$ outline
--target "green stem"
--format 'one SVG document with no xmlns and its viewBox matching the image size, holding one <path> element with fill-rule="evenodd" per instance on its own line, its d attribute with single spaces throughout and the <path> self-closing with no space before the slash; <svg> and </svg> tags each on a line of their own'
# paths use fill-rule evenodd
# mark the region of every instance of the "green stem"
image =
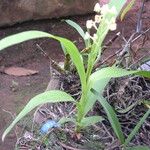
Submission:
<svg viewBox="0 0 150 150">
<path fill-rule="evenodd" d="M 80 101 L 77 103 L 77 110 L 76 125 L 76 131 L 79 132 L 80 132 L 81 128 L 81 126 L 80 125 L 82 120 L 85 115 L 84 110 L 86 105 L 87 99 L 87 83 L 84 89 L 83 89 Z"/>
</svg>

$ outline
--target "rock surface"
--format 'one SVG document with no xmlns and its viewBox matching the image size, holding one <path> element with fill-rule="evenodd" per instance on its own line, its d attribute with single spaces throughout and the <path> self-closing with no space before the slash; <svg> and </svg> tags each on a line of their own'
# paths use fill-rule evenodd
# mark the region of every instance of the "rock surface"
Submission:
<svg viewBox="0 0 150 150">
<path fill-rule="evenodd" d="M 0 0 L 0 26 L 9 25 L 25 21 L 32 20 L 44 19 L 57 18 L 65 16 L 77 15 L 84 14 L 92 12 L 94 5 L 97 1 L 98 0 Z"/>
</svg>

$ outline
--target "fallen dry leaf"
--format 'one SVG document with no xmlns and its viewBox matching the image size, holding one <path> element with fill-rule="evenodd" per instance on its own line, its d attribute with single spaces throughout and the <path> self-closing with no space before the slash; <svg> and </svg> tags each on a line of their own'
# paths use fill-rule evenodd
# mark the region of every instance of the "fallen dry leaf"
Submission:
<svg viewBox="0 0 150 150">
<path fill-rule="evenodd" d="M 9 67 L 4 69 L 4 73 L 9 74 L 7 75 L 20 76 L 24 76 L 33 75 L 38 73 L 38 71 L 34 70 L 32 70 L 20 67 Z"/>
</svg>

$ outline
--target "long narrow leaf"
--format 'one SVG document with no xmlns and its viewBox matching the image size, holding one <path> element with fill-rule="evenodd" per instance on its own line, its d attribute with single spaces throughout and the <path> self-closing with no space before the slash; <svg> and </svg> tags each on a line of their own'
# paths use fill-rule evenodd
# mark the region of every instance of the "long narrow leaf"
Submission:
<svg viewBox="0 0 150 150">
<path fill-rule="evenodd" d="M 83 39 L 86 47 L 88 47 L 88 42 L 85 38 L 85 34 L 84 30 L 80 27 L 80 25 L 73 21 L 68 19 L 69 20 L 65 20 L 65 22 L 74 28 L 80 35 Z"/>
<path fill-rule="evenodd" d="M 138 123 L 129 135 L 125 141 L 124 146 L 127 146 L 128 144 L 133 138 L 139 130 L 142 125 L 145 121 L 146 119 L 150 114 L 150 109 L 148 109 L 148 110 L 140 120 Z"/>
<path fill-rule="evenodd" d="M 80 126 L 83 128 L 85 128 L 85 127 L 93 125 L 104 120 L 104 118 L 100 116 L 92 116 L 84 118 L 81 120 L 81 122 Z"/>
<path fill-rule="evenodd" d="M 65 22 L 74 28 L 80 35 L 83 39 L 85 38 L 85 34 L 82 28 L 75 22 L 71 20 L 67 19 L 66 21 L 65 19 Z"/>
<path fill-rule="evenodd" d="M 150 150 L 150 147 L 146 146 L 134 146 L 136 147 L 131 147 L 125 149 L 127 150 Z"/>
<path fill-rule="evenodd" d="M 116 114 L 115 113 L 115 112 L 111 106 L 106 100 L 103 96 L 99 95 L 99 93 L 93 89 L 90 90 L 94 93 L 92 94 L 95 94 L 98 100 L 104 109 L 107 115 L 109 121 L 115 133 L 122 144 L 123 144 L 125 139 L 122 131 L 121 128 L 119 121 Z"/>
<path fill-rule="evenodd" d="M 127 71 L 127 70 L 115 67 L 106 67 L 108 68 L 104 68 L 95 72 L 90 76 L 88 86 L 89 86 L 89 90 L 88 97 L 84 113 L 86 114 L 93 106 L 96 101 L 96 99 L 95 95 L 91 94 L 91 93 L 90 89 L 92 88 L 99 92 L 101 94 L 103 93 L 104 89 L 110 80 L 112 78 L 121 77 L 132 74 L 140 75 L 146 77 L 150 77 L 150 72 L 146 71 L 134 70 L 136 71 Z"/>
<path fill-rule="evenodd" d="M 117 10 L 117 14 L 118 16 L 122 8 L 127 1 L 128 0 L 118 0 L 120 1 L 116 0 L 111 0 L 109 4 L 110 7 L 115 6 Z"/>
<path fill-rule="evenodd" d="M 12 35 L 7 37 L 0 40 L 0 50 L 2 50 L 8 47 L 12 46 L 16 44 L 20 44 L 19 43 L 33 39 L 48 37 L 52 37 L 52 35 L 44 32 L 36 31 L 25 31 L 27 32 L 23 32 Z"/>
<path fill-rule="evenodd" d="M 115 67 L 108 67 L 104 68 L 95 72 L 90 76 L 89 83 L 89 90 L 90 88 L 94 88 L 95 89 L 100 88 L 101 91 L 99 92 L 102 93 L 104 89 L 106 84 L 108 83 L 111 78 L 114 78 L 121 77 L 133 74 L 140 75 L 145 77 L 149 77 L 150 79 L 150 72 L 148 71 L 142 71 L 138 70 L 128 71 L 127 70 Z M 101 83 L 99 82 L 100 80 L 101 82 Z"/>
<path fill-rule="evenodd" d="M 73 118 L 62 117 L 59 121 L 58 124 L 62 124 L 61 125 L 68 122 L 71 122 L 75 124 L 76 122 L 77 121 Z"/>
<path fill-rule="evenodd" d="M 104 68 L 93 73 L 90 77 L 90 82 L 97 82 L 97 81 L 102 79 L 116 77 L 114 78 L 119 77 L 121 77 L 126 76 L 132 74 L 140 75 L 146 77 L 150 78 L 150 73 L 149 71 L 145 71 L 135 70 L 127 71 L 127 70 L 116 67 L 108 67 Z"/>
<path fill-rule="evenodd" d="M 87 99 L 86 105 L 84 111 L 85 116 L 88 112 L 89 111 L 91 110 L 96 101 L 96 96 L 93 94 L 92 93 L 90 90 L 89 88 Z M 102 94 L 104 90 L 104 89 L 110 80 L 110 78 L 106 78 L 106 79 L 99 80 L 93 84 L 95 85 L 93 86 L 96 91 L 99 91 L 100 94 Z"/>
<path fill-rule="evenodd" d="M 129 11 L 131 10 L 136 1 L 137 0 L 131 0 L 127 5 L 122 12 L 120 17 L 122 22 L 122 20 L 123 20 L 125 16 L 128 12 Z"/>
<path fill-rule="evenodd" d="M 75 102 L 75 100 L 68 94 L 64 92 L 57 90 L 53 90 L 51 91 L 47 91 L 32 98 L 29 102 L 24 108 L 18 115 L 15 119 L 4 132 L 2 136 L 2 141 L 4 141 L 5 136 L 6 136 L 19 120 L 21 119 L 28 113 L 39 105 L 46 103 L 52 103 L 61 102 L 65 102 L 69 101 L 71 102 Z"/>
<path fill-rule="evenodd" d="M 8 47 L 13 45 L 18 44 L 25 41 L 38 38 L 43 38 L 45 37 L 52 38 L 61 42 L 69 54 L 72 60 L 75 65 L 81 81 L 82 87 L 83 89 L 86 83 L 85 75 L 85 71 L 83 63 L 82 57 L 79 52 L 77 48 L 74 44 L 74 43 L 67 39 L 51 35 L 51 34 L 40 31 L 27 31 L 25 32 L 20 33 L 10 36 L 9 36 L 1 40 L 0 41 L 0 50 L 1 50 Z"/>
</svg>

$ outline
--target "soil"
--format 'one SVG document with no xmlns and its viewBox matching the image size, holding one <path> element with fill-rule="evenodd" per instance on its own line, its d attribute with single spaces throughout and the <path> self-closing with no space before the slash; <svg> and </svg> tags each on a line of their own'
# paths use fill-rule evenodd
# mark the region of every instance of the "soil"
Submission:
<svg viewBox="0 0 150 150">
<path fill-rule="evenodd" d="M 22 67 L 39 71 L 39 73 L 34 75 L 29 76 L 19 77 L 11 76 L 0 72 L 0 98 L 1 96 L 0 105 L 0 115 L 1 113 L 0 122 L 0 138 L 7 125 L 13 120 L 11 115 L 15 116 L 23 107 L 28 101 L 32 97 L 39 93 L 43 92 L 46 88 L 50 78 L 49 60 L 43 56 L 35 44 L 39 44 L 46 53 L 52 58 L 58 62 L 62 61 L 64 57 L 60 45 L 56 41 L 48 39 L 42 39 L 38 40 L 33 40 L 8 48 L 0 53 L 0 66 L 3 67 L 13 66 Z M 54 20 L 44 20 L 31 22 L 27 22 L 22 24 L 18 24 L 13 26 L 0 29 L 0 38 L 7 37 L 5 36 L 23 31 L 32 30 L 38 30 L 48 32 L 52 34 L 61 36 L 69 39 L 75 42 L 79 49 L 83 49 L 83 42 L 76 31 L 66 24 L 59 19 L 58 20 L 52 19 Z M 107 43 L 119 30 L 127 40 L 135 30 L 137 19 L 137 13 L 141 4 L 142 3 L 138 2 L 134 9 L 130 11 L 125 18 L 126 19 L 122 22 L 118 20 L 118 29 L 114 32 L 110 32 L 105 41 Z M 142 49 L 135 59 L 136 62 L 141 56 L 150 54 L 149 47 L 150 49 L 150 44 L 147 39 L 145 43 L 141 48 L 142 39 L 139 39 L 133 46 L 134 51 Z M 9 150 L 13 149 L 16 141 L 16 137 L 14 132 L 10 133 L 3 144 L 0 140 L 0 150 Z M 103 60 L 114 53 L 120 48 L 123 43 L 122 40 L 117 40 L 108 50 L 104 52 L 103 56 Z M 143 25 L 142 30 L 144 31 L 149 28 L 149 16 L 148 7 L 150 7 L 150 1 L 146 1 L 146 10 L 144 14 Z M 81 25 L 85 30 L 85 21 L 95 16 L 93 15 L 80 16 L 76 16 L 69 18 L 75 21 Z M 111 58 L 108 62 L 112 62 Z"/>
</svg>

